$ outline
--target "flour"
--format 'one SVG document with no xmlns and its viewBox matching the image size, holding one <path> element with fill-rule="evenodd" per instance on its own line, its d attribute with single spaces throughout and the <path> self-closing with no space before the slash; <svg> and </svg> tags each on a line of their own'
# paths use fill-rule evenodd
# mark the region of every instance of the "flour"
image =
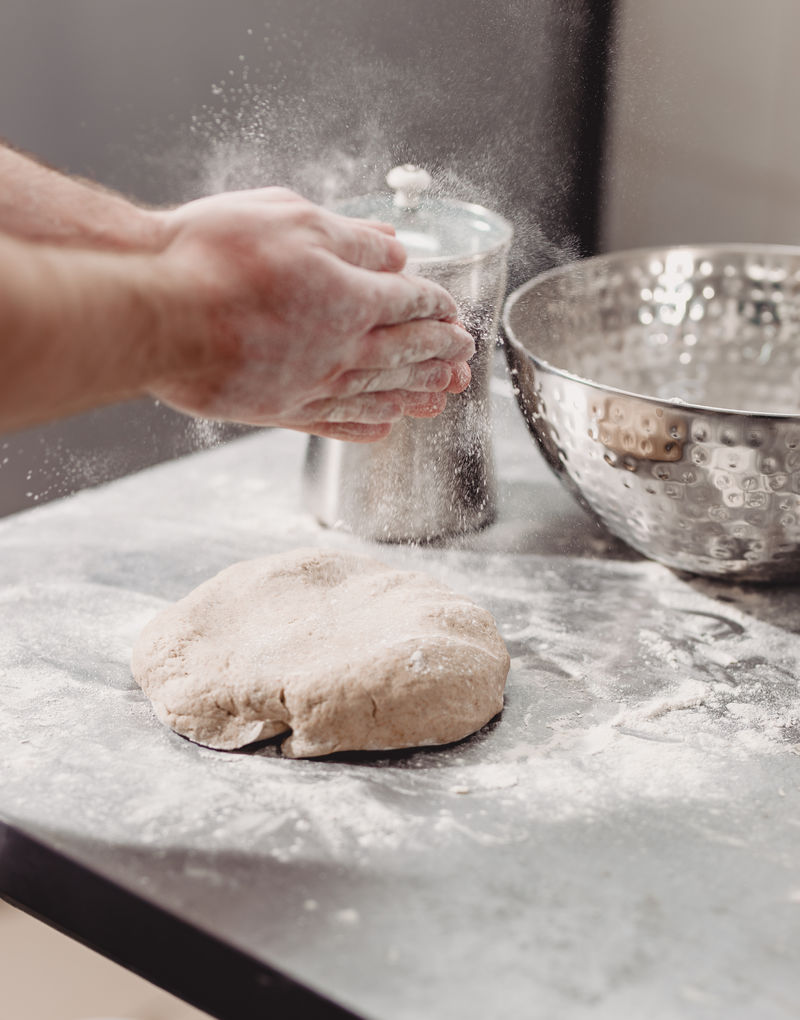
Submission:
<svg viewBox="0 0 800 1020">
<path fill-rule="evenodd" d="M 800 699 L 792 590 L 772 593 L 682 580 L 656 564 L 495 551 L 476 549 L 381 548 L 381 558 L 403 569 L 422 569 L 492 610 L 512 657 L 503 715 L 472 738 L 447 748 L 327 761 L 288 761 L 269 745 L 253 753 L 217 752 L 193 745 L 160 726 L 127 670 L 129 650 L 146 619 L 237 558 L 320 542 L 375 553 L 347 536 L 323 532 L 297 509 L 297 491 L 265 488 L 264 462 L 282 477 L 298 477 L 305 439 L 285 434 L 247 437 L 225 451 L 206 453 L 1 523 L 0 647 L 3 745 L 0 767 L 3 811 L 30 826 L 84 836 L 101 831 L 107 841 L 162 854 L 168 848 L 370 868 L 453 853 L 460 846 L 520 848 L 561 827 L 589 827 L 651 809 L 659 816 L 675 807 L 719 841 L 733 837 L 720 820 L 737 817 L 752 775 L 794 793 L 781 771 L 800 749 Z M 562 525 L 571 511 L 569 501 L 555 507 Z"/>
<path fill-rule="evenodd" d="M 335 912 L 334 918 L 339 924 L 352 925 L 358 924 L 360 917 L 358 911 L 353 908 L 344 908 Z"/>
<path fill-rule="evenodd" d="M 610 725 L 620 728 L 658 719 L 670 712 L 696 709 L 706 704 L 709 694 L 707 686 L 692 679 L 687 679 L 680 683 L 669 697 L 655 699 L 650 702 L 645 702 L 637 706 L 632 712 L 623 709 Z"/>
</svg>

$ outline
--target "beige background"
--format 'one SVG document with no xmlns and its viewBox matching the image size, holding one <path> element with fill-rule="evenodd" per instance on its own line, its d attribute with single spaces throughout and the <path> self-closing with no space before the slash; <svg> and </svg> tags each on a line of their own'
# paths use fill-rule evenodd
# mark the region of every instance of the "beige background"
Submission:
<svg viewBox="0 0 800 1020">
<path fill-rule="evenodd" d="M 0 901 L 0 1017 L 4 1020 L 119 1020 L 203 1020 L 208 1015 L 192 1008 L 50 928 Z"/>
<path fill-rule="evenodd" d="M 660 244 L 730 241 L 800 243 L 800 3 L 793 0 L 622 0 L 616 63 L 617 92 L 611 127 L 604 247 L 611 250 Z"/>
</svg>

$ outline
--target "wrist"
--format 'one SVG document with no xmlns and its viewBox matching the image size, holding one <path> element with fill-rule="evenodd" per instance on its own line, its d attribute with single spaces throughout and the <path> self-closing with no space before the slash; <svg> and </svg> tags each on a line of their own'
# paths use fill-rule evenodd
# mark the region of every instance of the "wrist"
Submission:
<svg viewBox="0 0 800 1020">
<path fill-rule="evenodd" d="M 123 254 L 155 255 L 162 252 L 168 242 L 167 222 L 163 211 L 139 206 L 125 199 L 103 209 L 104 216 L 98 220 L 96 227 L 87 229 L 82 240 L 85 247 Z M 81 246 L 81 239 L 77 239 L 77 246 Z"/>
<path fill-rule="evenodd" d="M 158 309 L 158 326 L 151 365 L 152 373 L 146 384 L 147 390 L 153 394 L 162 384 L 200 372 L 218 355 L 219 339 L 214 310 L 215 288 L 207 273 L 191 259 L 171 249 L 167 239 L 162 250 L 143 259 L 150 282 L 148 290 Z"/>
<path fill-rule="evenodd" d="M 168 296 L 160 287 L 153 256 L 42 245 L 0 236 L 0 274 L 5 282 L 4 301 L 0 303 L 0 332 L 4 339 L 4 372 L 0 381 L 0 431 L 25 427 L 106 404 L 143 395 L 165 343 L 165 324 L 168 317 Z"/>
</svg>

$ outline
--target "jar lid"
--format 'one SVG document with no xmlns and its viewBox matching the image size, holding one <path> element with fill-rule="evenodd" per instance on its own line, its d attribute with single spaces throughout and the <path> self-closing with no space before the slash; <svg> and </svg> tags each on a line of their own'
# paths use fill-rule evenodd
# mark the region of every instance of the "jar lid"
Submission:
<svg viewBox="0 0 800 1020">
<path fill-rule="evenodd" d="M 432 178 L 424 169 L 407 164 L 390 170 L 386 179 L 393 193 L 372 194 L 347 200 L 336 205 L 336 211 L 348 216 L 385 222 L 395 227 L 397 237 L 406 249 L 409 259 L 415 262 L 428 262 L 478 259 L 509 244 L 513 233 L 512 225 L 501 216 L 477 205 L 434 197 L 427 192 Z"/>
</svg>

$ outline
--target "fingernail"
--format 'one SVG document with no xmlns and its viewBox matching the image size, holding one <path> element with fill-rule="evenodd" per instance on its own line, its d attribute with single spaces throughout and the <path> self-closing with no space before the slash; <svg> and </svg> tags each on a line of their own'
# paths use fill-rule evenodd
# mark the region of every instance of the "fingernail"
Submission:
<svg viewBox="0 0 800 1020">
<path fill-rule="evenodd" d="M 471 371 L 469 365 L 465 363 L 459 363 L 452 366 L 452 378 L 450 386 L 448 388 L 448 392 L 455 393 L 461 393 L 468 387 L 471 381 Z"/>
</svg>

